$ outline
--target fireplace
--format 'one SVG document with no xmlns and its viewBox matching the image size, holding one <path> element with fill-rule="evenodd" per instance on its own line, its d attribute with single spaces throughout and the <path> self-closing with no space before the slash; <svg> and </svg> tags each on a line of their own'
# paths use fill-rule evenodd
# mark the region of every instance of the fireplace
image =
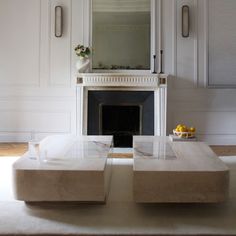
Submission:
<svg viewBox="0 0 236 236">
<path fill-rule="evenodd" d="M 152 74 L 148 72 L 128 73 L 121 73 L 109 72 L 107 73 L 90 73 L 78 74 L 76 90 L 76 124 L 77 135 L 97 135 L 110 134 L 115 137 L 115 146 L 123 147 L 132 146 L 132 135 L 153 135 L 166 136 L 166 131 L 167 79 L 167 75 L 163 74 Z"/>
<path fill-rule="evenodd" d="M 113 135 L 114 139 L 114 147 L 132 147 L 132 135 L 154 135 L 154 91 L 88 91 L 88 105 L 87 128 L 87 135 Z"/>
<path fill-rule="evenodd" d="M 142 106 L 140 105 L 134 106 L 136 105 L 101 105 L 100 108 L 101 110 L 99 118 L 100 121 L 99 134 L 104 135 L 113 135 L 114 139 L 114 147 L 132 147 L 132 135 L 142 135 Z"/>
</svg>

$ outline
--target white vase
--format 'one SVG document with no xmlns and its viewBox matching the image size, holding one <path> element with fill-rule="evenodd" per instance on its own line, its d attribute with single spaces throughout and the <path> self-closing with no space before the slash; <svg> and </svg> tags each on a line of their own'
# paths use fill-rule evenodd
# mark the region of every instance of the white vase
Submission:
<svg viewBox="0 0 236 236">
<path fill-rule="evenodd" d="M 76 63 L 76 67 L 78 71 L 78 72 L 82 73 L 83 72 L 88 72 L 90 61 L 88 57 L 79 57 Z"/>
</svg>

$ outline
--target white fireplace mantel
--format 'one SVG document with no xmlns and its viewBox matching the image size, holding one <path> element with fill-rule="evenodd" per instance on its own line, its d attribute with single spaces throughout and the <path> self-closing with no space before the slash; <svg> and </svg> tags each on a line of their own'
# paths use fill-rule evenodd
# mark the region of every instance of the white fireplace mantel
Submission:
<svg viewBox="0 0 236 236">
<path fill-rule="evenodd" d="M 82 135 L 80 134 L 87 135 L 87 119 L 88 97 L 88 90 L 101 90 L 136 91 L 140 91 L 145 90 L 154 91 L 154 135 L 165 136 L 166 134 L 166 129 L 167 95 L 167 75 L 165 74 L 140 73 L 116 73 L 112 72 L 110 73 L 79 73 L 77 77 L 77 87 L 76 91 L 77 99 L 76 97 L 77 105 L 77 115 L 76 119 L 77 127 L 77 134 Z"/>
</svg>

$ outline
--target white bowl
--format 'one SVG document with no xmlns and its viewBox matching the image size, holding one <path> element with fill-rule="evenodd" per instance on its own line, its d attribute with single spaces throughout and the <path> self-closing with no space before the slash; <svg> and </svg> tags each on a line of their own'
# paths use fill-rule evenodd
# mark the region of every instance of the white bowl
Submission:
<svg viewBox="0 0 236 236">
<path fill-rule="evenodd" d="M 179 137 L 188 139 L 189 138 L 194 138 L 195 136 L 195 132 L 188 132 L 190 131 L 186 132 L 179 132 L 174 129 L 173 132 L 173 134 Z"/>
</svg>

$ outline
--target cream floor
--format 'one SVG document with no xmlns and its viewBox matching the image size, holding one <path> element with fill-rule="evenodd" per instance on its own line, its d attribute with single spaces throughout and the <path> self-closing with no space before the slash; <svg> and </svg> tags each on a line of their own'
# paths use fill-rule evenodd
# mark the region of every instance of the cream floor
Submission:
<svg viewBox="0 0 236 236">
<path fill-rule="evenodd" d="M 18 201 L 14 201 L 11 188 L 11 166 L 17 157 L 1 157 L 0 162 L 0 235 L 7 234 L 22 235 L 43 234 L 66 235 L 64 234 L 75 235 L 151 235 L 236 235 L 236 157 L 223 157 L 224 162 L 230 167 L 230 196 L 227 202 L 219 204 L 137 204 L 133 202 L 132 195 L 132 159 L 113 159 L 113 168 L 110 192 L 106 205 L 74 205 L 70 206 L 66 205 L 30 206 Z"/>
</svg>

